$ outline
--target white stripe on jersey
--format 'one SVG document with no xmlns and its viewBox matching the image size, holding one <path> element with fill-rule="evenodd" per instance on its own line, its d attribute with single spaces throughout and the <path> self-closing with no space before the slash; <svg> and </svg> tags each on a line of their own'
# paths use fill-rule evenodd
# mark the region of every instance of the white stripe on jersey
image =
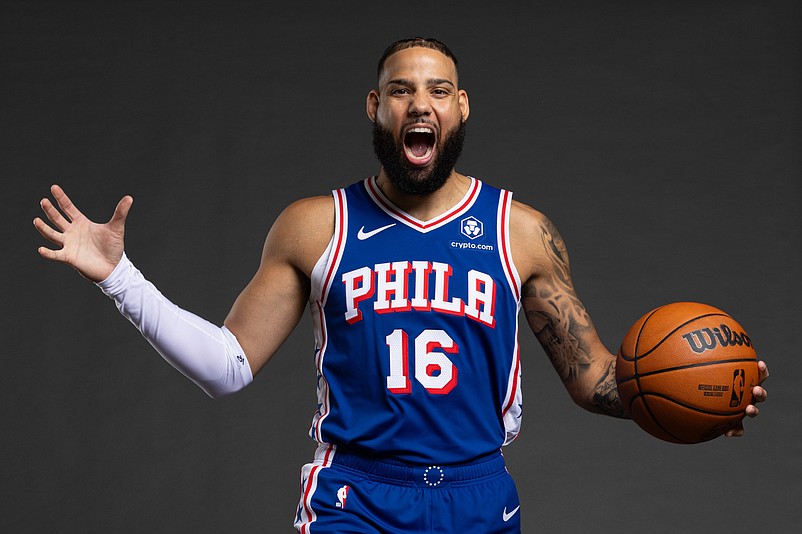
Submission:
<svg viewBox="0 0 802 534">
<path fill-rule="evenodd" d="M 516 316 L 521 310 L 521 281 L 512 259 L 509 230 L 510 216 L 512 205 L 512 192 L 503 189 L 499 198 L 498 219 L 497 227 L 500 259 L 509 286 L 518 304 Z M 515 340 L 513 364 L 508 379 L 508 386 L 504 408 L 502 413 L 506 434 L 504 445 L 508 444 L 516 438 L 520 430 L 522 410 L 521 370 L 520 349 L 518 338 L 518 325 L 516 321 L 515 330 Z"/>
<path fill-rule="evenodd" d="M 436 229 L 450 222 L 470 209 L 479 195 L 482 186 L 482 182 L 472 177 L 468 177 L 471 182 L 463 198 L 450 210 L 434 219 L 427 221 L 421 221 L 398 208 L 390 202 L 377 186 L 375 177 L 371 177 L 365 180 L 365 188 L 370 197 L 385 213 L 402 223 L 423 233 Z"/>
<path fill-rule="evenodd" d="M 318 409 L 314 416 L 309 434 L 313 439 L 322 444 L 321 425 L 328 414 L 330 406 L 329 385 L 323 373 L 323 362 L 327 346 L 328 332 L 327 334 L 324 307 L 333 279 L 333 274 L 337 271 L 346 243 L 348 226 L 346 194 L 342 188 L 332 192 L 335 210 L 335 225 L 333 234 L 327 249 L 315 265 L 311 277 L 310 308 L 313 324 L 316 346 L 315 364 L 318 376 L 317 394 L 318 400 Z"/>
</svg>

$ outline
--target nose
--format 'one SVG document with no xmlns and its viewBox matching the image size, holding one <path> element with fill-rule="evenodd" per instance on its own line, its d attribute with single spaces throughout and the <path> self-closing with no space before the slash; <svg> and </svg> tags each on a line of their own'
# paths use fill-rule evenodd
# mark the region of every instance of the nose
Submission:
<svg viewBox="0 0 802 534">
<path fill-rule="evenodd" d="M 432 110 L 430 101 L 427 94 L 422 92 L 415 92 L 410 101 L 409 110 L 409 114 L 413 116 L 421 116 L 430 114 Z"/>
</svg>

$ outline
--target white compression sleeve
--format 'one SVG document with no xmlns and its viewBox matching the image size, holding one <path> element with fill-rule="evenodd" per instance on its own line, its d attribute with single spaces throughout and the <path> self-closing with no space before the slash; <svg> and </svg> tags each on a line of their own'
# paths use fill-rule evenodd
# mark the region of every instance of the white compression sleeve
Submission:
<svg viewBox="0 0 802 534">
<path fill-rule="evenodd" d="M 235 336 L 225 326 L 219 327 L 195 315 L 180 308 L 162 295 L 153 284 L 146 280 L 124 253 L 122 259 L 108 278 L 97 284 L 103 292 L 114 300 L 120 312 L 134 324 L 157 351 L 174 367 L 198 385 L 210 396 L 215 398 L 240 390 L 250 383 L 253 378 L 248 361 Z"/>
</svg>

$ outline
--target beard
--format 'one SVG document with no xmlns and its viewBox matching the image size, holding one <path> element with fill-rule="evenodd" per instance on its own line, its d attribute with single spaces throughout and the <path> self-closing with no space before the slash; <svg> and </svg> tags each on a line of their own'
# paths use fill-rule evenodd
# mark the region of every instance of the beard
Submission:
<svg viewBox="0 0 802 534">
<path fill-rule="evenodd" d="M 382 127 L 377 123 L 373 123 L 373 145 L 375 154 L 391 183 L 401 192 L 412 195 L 425 195 L 436 191 L 444 185 L 454 168 L 463 148 L 465 136 L 465 121 L 460 120 L 460 124 L 440 139 L 435 141 L 437 153 L 432 164 L 426 168 L 419 168 L 411 165 L 405 155 L 403 141 L 397 142 L 391 131 Z"/>
</svg>

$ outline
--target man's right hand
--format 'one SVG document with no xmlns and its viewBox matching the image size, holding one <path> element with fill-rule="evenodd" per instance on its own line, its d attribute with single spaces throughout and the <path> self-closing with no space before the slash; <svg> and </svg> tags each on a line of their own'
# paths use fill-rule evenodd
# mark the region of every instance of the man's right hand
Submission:
<svg viewBox="0 0 802 534">
<path fill-rule="evenodd" d="M 89 280 L 97 283 L 107 278 L 119 262 L 124 252 L 124 231 L 125 221 L 134 199 L 129 196 L 123 197 L 118 204 L 111 219 L 105 224 L 98 224 L 85 217 L 58 185 L 53 185 L 50 190 L 59 208 L 58 210 L 48 198 L 43 198 L 40 204 L 52 227 L 38 217 L 33 220 L 34 225 L 41 234 L 59 248 L 54 250 L 46 247 L 39 247 L 38 252 L 43 258 L 68 264 Z"/>
</svg>

